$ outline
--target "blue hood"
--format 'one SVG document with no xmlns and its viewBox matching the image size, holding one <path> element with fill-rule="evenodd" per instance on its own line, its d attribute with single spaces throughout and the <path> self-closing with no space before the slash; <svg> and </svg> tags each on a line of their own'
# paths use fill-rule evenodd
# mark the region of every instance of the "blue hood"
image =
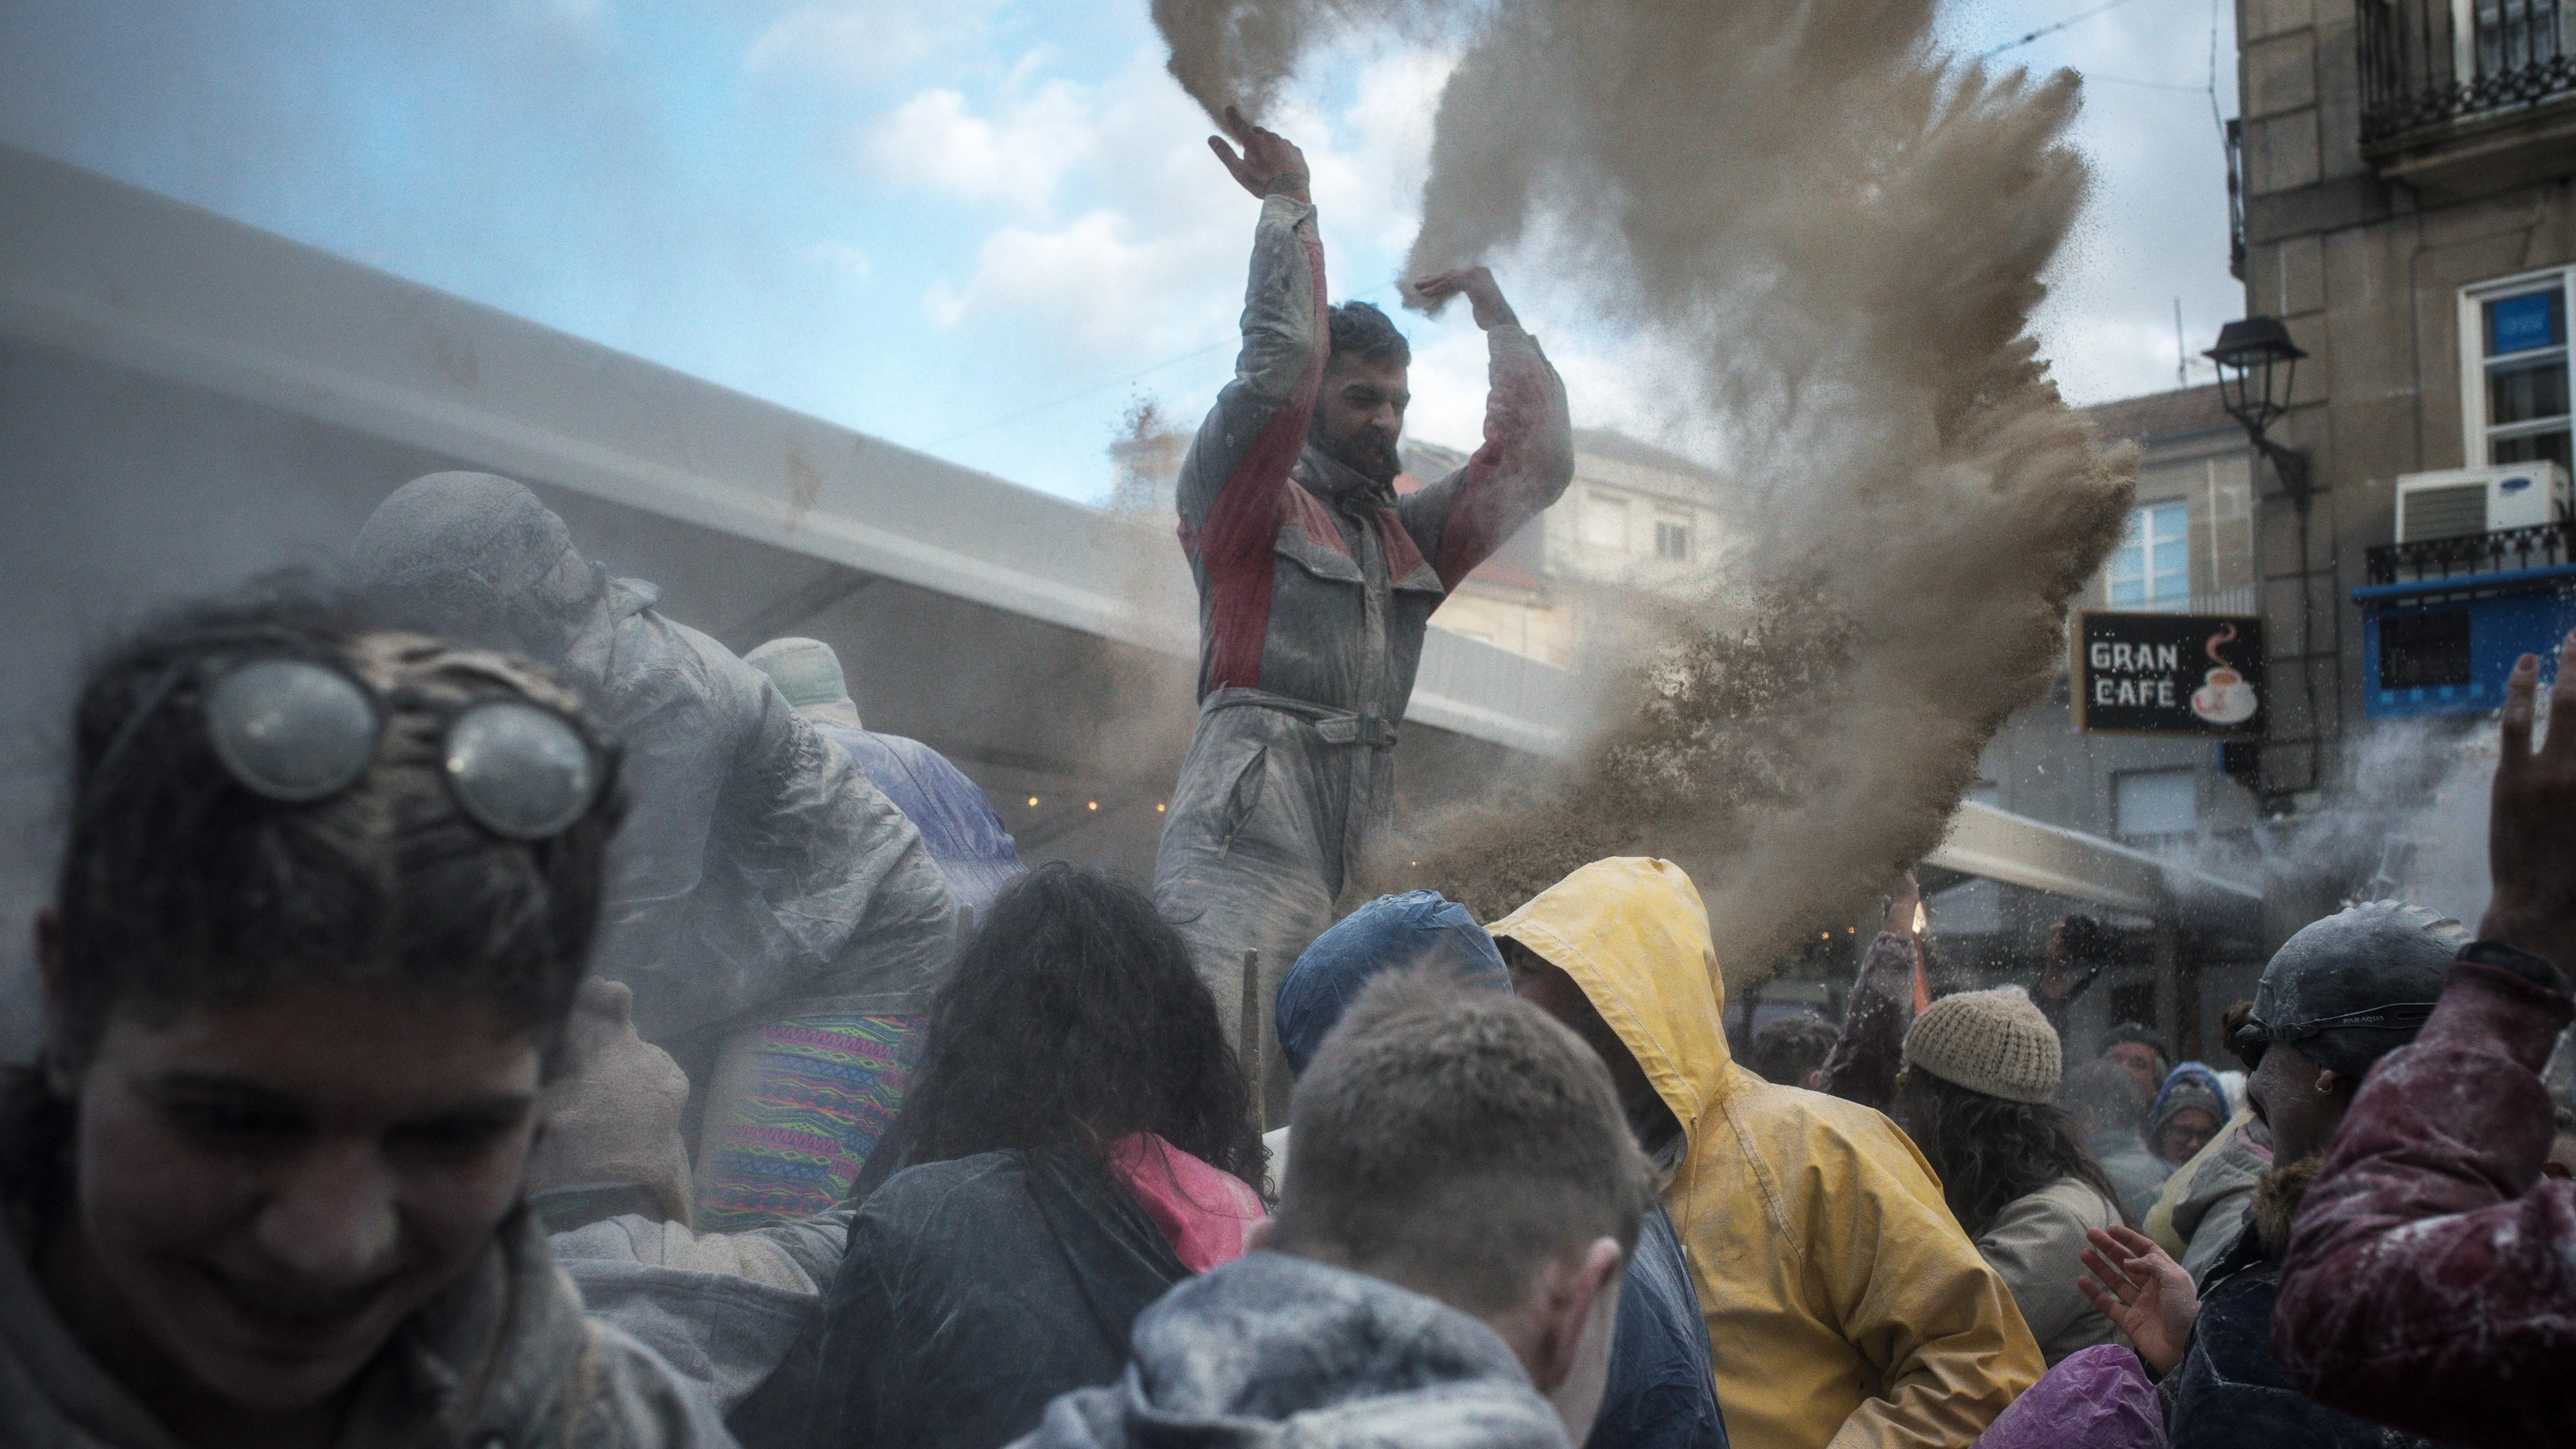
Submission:
<svg viewBox="0 0 2576 1449">
<path fill-rule="evenodd" d="M 1430 966 L 1446 968 L 1462 978 L 1508 992 L 1511 982 L 1498 948 L 1465 908 L 1432 891 L 1418 890 L 1379 898 L 1353 912 L 1312 941 L 1283 980 L 1275 1002 L 1275 1021 L 1284 1056 L 1293 1073 L 1301 1074 L 1343 1012 L 1371 979 L 1390 970 Z"/>
</svg>

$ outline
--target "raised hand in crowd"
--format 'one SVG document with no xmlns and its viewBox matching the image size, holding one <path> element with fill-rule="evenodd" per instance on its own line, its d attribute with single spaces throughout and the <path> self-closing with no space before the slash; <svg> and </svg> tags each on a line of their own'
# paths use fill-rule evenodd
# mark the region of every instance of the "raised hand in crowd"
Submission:
<svg viewBox="0 0 2576 1449">
<path fill-rule="evenodd" d="M 2500 756 L 2492 787 L 2490 827 L 2490 867 L 2493 889 L 2478 935 L 2545 958 L 2564 972 L 2576 973 L 2576 631 L 2561 646 L 2546 738 L 2533 749 L 2540 660 L 2534 655 L 2522 656 L 2508 682 L 2501 727 Z"/>
<path fill-rule="evenodd" d="M 2141 1359 L 2159 1376 L 2169 1373 L 2181 1360 L 2199 1304 L 2191 1275 L 2148 1236 L 2124 1225 L 2087 1230 L 2090 1244 L 2080 1255 L 2092 1276 L 2077 1279 L 2085 1296 L 2129 1337 Z"/>
</svg>

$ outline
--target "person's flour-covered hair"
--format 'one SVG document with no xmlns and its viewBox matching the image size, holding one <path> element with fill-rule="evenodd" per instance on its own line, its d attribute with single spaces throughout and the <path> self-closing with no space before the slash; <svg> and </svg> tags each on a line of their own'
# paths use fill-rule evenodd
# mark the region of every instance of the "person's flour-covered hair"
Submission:
<svg viewBox="0 0 2576 1449">
<path fill-rule="evenodd" d="M 539 669 L 507 655 L 371 626 L 349 601 L 300 579 L 276 578 L 225 601 L 180 610 L 144 628 L 108 653 L 87 676 L 76 705 L 69 833 L 57 883 L 59 993 L 50 1050 L 69 1069 L 85 1060 L 112 1012 L 131 1008 L 162 1020 L 194 1006 L 243 1004 L 281 987 L 317 979 L 400 985 L 430 997 L 483 999 L 548 1043 L 558 1034 L 582 974 L 600 908 L 603 854 L 621 813 L 614 749 L 591 724 L 579 698 Z M 247 666 L 274 660 L 319 667 L 373 701 L 377 735 L 354 780 L 315 799 L 271 799 L 227 761 L 208 701 Z M 559 830 L 519 839 L 474 814 L 475 799 L 459 789 L 457 719 L 496 701 L 560 723 L 553 743 L 587 751 L 568 768 L 587 772 Z"/>
</svg>

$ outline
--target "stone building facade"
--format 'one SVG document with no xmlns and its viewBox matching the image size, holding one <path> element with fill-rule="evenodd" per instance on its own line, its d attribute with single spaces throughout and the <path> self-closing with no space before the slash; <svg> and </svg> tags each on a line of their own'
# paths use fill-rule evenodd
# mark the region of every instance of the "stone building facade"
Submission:
<svg viewBox="0 0 2576 1449">
<path fill-rule="evenodd" d="M 2235 247 L 2249 315 L 2277 316 L 2306 354 L 2271 439 L 2306 456 L 2311 487 L 2303 500 L 2267 465 L 2258 480 L 2255 526 L 2276 707 L 2256 782 L 2269 810 L 2294 816 L 2339 808 L 2376 718 L 2449 716 L 2446 746 L 2495 706 L 2495 687 L 2514 650 L 2570 623 L 2562 485 L 2568 450 L 2568 316 L 2576 288 L 2576 9 L 2557 0 L 2239 0 L 2241 229 Z M 2431 483 L 2450 487 L 2470 511 L 2438 520 L 2421 494 L 2407 541 L 2399 540 L 2399 493 Z M 2354 886 L 2327 871 L 2281 908 L 2293 916 L 2323 908 Z M 2547 526 L 2527 534 L 2500 527 L 2517 488 Z M 2427 477 L 2497 464 L 2507 472 Z M 2477 506 L 2494 489 L 2495 517 Z"/>
</svg>

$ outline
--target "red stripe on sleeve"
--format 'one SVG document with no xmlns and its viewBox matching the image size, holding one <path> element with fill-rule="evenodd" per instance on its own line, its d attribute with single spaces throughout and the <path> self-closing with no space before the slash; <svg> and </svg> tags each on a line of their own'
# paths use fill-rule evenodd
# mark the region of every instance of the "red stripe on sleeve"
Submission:
<svg viewBox="0 0 2576 1449">
<path fill-rule="evenodd" d="M 1283 513 L 1282 492 L 1303 449 L 1329 346 L 1323 259 L 1319 236 L 1311 231 L 1302 238 L 1308 256 L 1316 317 L 1316 343 L 1293 392 L 1272 416 L 1230 474 L 1194 540 L 1209 599 L 1202 695 L 1227 686 L 1258 688 L 1275 574 L 1274 548 Z"/>
<path fill-rule="evenodd" d="M 1498 468 L 1499 446 L 1489 443 L 1471 457 L 1442 527 L 1440 547 L 1433 567 L 1444 589 L 1452 590 L 1503 543 L 1499 528 L 1501 510 L 1494 483 Z"/>
</svg>

